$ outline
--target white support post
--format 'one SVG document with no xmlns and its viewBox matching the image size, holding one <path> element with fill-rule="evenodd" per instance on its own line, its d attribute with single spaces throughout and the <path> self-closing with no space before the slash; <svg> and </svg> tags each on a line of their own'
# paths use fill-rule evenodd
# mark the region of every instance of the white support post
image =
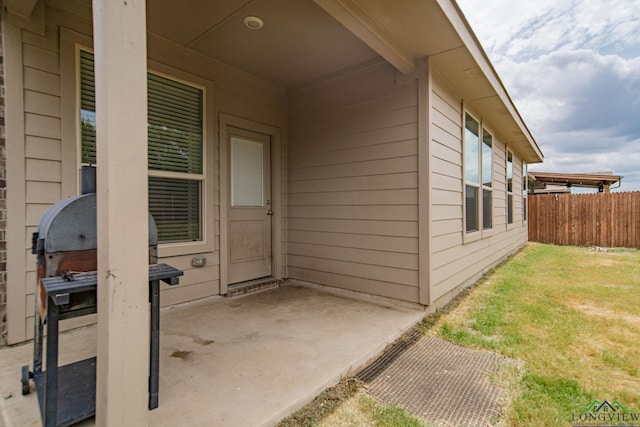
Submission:
<svg viewBox="0 0 640 427">
<path fill-rule="evenodd" d="M 146 21 L 145 0 L 93 0 L 97 150 L 98 301 L 97 387 L 96 420 L 99 426 L 148 426 L 149 326 L 148 273 L 147 120 Z"/>
<path fill-rule="evenodd" d="M 419 236 L 419 303 L 425 305 L 431 305 L 433 301 L 432 289 L 431 254 L 431 198 L 431 156 L 430 146 L 431 113 L 432 87 L 429 57 L 425 57 L 417 61 L 418 81 L 418 186 L 418 206 L 419 218 L 418 222 Z"/>
</svg>

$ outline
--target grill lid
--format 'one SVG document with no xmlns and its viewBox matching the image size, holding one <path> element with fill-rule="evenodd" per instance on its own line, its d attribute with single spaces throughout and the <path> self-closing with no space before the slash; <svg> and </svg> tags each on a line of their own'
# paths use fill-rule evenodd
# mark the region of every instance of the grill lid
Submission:
<svg viewBox="0 0 640 427">
<path fill-rule="evenodd" d="M 37 249 L 50 253 L 58 252 L 92 250 L 97 249 L 96 200 L 95 192 L 68 198 L 55 204 L 46 211 L 39 222 Z M 158 242 L 156 225 L 153 218 L 149 213 L 149 246 L 156 246 Z M 124 216 L 121 221 L 127 221 Z"/>
</svg>

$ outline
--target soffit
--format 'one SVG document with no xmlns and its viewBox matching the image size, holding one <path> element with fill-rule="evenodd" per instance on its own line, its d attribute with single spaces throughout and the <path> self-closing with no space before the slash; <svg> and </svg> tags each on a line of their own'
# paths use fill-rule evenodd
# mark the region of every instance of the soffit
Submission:
<svg viewBox="0 0 640 427">
<path fill-rule="evenodd" d="M 277 83 L 285 87 L 293 87 L 377 57 L 376 53 L 310 0 L 183 0 L 177 8 L 174 0 L 156 0 L 148 3 L 148 28 L 151 32 L 205 55 L 255 75 Z M 265 22 L 261 30 L 249 30 L 242 23 L 243 18 L 250 15 L 258 16 Z"/>
<path fill-rule="evenodd" d="M 5 5 L 8 11 L 15 14 L 28 19 L 31 15 L 35 8 L 39 0 L 6 0 Z"/>
<path fill-rule="evenodd" d="M 413 72 L 416 59 L 428 57 L 434 68 L 439 69 L 465 101 L 492 122 L 497 131 L 503 134 L 511 145 L 522 148 L 522 157 L 529 162 L 540 162 L 543 156 L 454 0 L 403 0 L 399 2 L 384 0 L 183 0 L 178 4 L 172 0 L 147 1 L 147 27 L 151 33 L 229 65 L 287 88 L 295 87 L 381 56 L 404 73 Z M 79 6 L 90 8 L 91 0 L 47 0 L 47 5 L 77 11 Z M 245 28 L 241 20 L 248 15 L 258 16 L 264 20 L 264 27 L 257 31 Z"/>
<path fill-rule="evenodd" d="M 472 101 L 489 97 L 496 95 L 496 91 L 486 78 L 469 52 L 465 47 L 460 47 L 435 55 L 430 58 L 430 63 L 441 71 L 459 90 L 463 94 L 463 98 L 467 101 Z"/>
<path fill-rule="evenodd" d="M 181 0 L 177 6 L 175 1 L 155 0 L 147 2 L 147 26 L 149 31 L 186 47 L 192 41 L 234 14 L 240 13 L 252 0 Z"/>
<path fill-rule="evenodd" d="M 467 105 L 472 106 L 498 130 L 504 135 L 510 146 L 529 162 L 540 162 L 542 155 L 485 54 L 459 8 L 453 0 L 405 0 L 393 2 L 386 0 L 313 0 L 403 73 L 408 74 L 415 70 L 415 60 L 428 57 L 434 68 L 438 69 Z"/>
<path fill-rule="evenodd" d="M 443 82 L 450 88 L 455 88 L 456 94 L 464 100 L 465 106 L 476 114 L 480 114 L 483 120 L 487 122 L 492 132 L 499 134 L 501 140 L 509 145 L 509 148 L 525 161 L 529 163 L 539 163 L 539 154 L 533 149 L 532 145 L 522 129 L 514 119 L 512 115 L 512 111 L 499 95 L 482 72 L 474 59 L 466 48 L 462 47 L 432 57 L 430 62 L 438 79 Z"/>
<path fill-rule="evenodd" d="M 449 21 L 435 1 L 415 0 L 402 0 L 401 2 L 385 0 L 340 0 L 345 4 L 351 3 L 358 6 L 367 13 L 372 21 L 382 28 L 391 40 L 399 44 L 416 58 L 434 55 L 462 46 L 462 42 Z"/>
</svg>

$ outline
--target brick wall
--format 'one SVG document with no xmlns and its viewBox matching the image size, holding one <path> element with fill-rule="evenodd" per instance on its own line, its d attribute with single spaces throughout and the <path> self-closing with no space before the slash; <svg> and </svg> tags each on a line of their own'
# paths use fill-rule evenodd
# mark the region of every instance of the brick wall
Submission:
<svg viewBox="0 0 640 427">
<path fill-rule="evenodd" d="M 5 126 L 5 93 L 4 70 L 4 58 L 2 33 L 2 17 L 0 14 L 0 347 L 7 345 L 7 283 L 6 260 L 6 225 L 7 221 L 6 212 L 6 151 Z"/>
</svg>

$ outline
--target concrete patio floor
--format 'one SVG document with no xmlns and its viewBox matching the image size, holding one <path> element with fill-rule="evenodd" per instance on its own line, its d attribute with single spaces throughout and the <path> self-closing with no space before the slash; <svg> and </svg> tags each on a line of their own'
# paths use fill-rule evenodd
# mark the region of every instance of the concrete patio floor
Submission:
<svg viewBox="0 0 640 427">
<path fill-rule="evenodd" d="M 165 308 L 161 313 L 160 364 L 160 407 L 149 412 L 149 425 L 154 426 L 270 426 L 302 407 L 322 391 L 369 361 L 425 315 L 425 311 L 417 306 L 398 305 L 379 299 L 297 283 L 291 283 L 282 287 L 237 298 L 213 298 Z M 7 427 L 40 425 L 40 417 L 36 393 L 22 396 L 20 392 L 20 366 L 32 363 L 33 344 L 27 344 L 0 350 L 0 425 Z M 95 355 L 95 326 L 78 329 L 62 334 L 60 340 L 60 363 L 64 364 Z M 92 419 L 82 425 L 93 425 Z"/>
</svg>

